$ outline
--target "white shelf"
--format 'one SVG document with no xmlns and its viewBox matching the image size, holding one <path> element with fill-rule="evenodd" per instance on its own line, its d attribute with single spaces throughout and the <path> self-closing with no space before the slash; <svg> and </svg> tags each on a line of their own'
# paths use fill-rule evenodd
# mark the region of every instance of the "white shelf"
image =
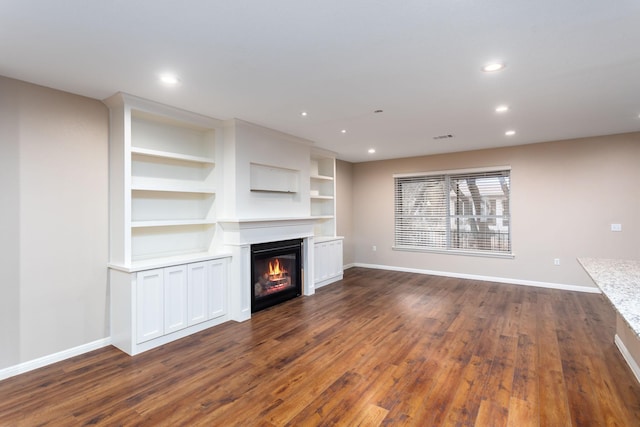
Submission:
<svg viewBox="0 0 640 427">
<path fill-rule="evenodd" d="M 131 228 L 132 251 L 131 262 L 178 256 L 211 251 L 211 242 L 215 232 L 215 223 L 196 221 L 192 223 L 185 221 L 171 225 L 161 224 L 160 220 L 156 226 Z"/>
<path fill-rule="evenodd" d="M 222 136 L 223 122 L 125 94 L 117 94 L 105 101 L 110 110 L 110 263 L 128 266 L 140 261 L 150 266 L 157 259 L 189 257 L 192 253 L 207 253 L 213 248 L 216 229 L 216 187 L 220 186 L 220 170 L 214 163 L 222 149 L 217 140 Z"/>
<path fill-rule="evenodd" d="M 332 181 L 335 179 L 331 176 L 319 175 L 311 175 L 310 177 L 311 179 L 320 180 L 325 180 Z"/>
<path fill-rule="evenodd" d="M 250 163 L 250 191 L 282 193 L 296 193 L 298 190 L 298 186 L 300 171 L 276 166 Z"/>
<path fill-rule="evenodd" d="M 111 264 L 107 265 L 111 268 L 128 273 L 166 267 L 210 260 L 214 259 L 229 258 L 232 254 L 228 252 L 193 252 L 193 253 L 143 260 L 134 262 L 129 265 Z"/>
<path fill-rule="evenodd" d="M 339 240 L 343 240 L 345 238 L 342 236 L 321 236 L 319 237 L 315 237 L 314 239 L 314 243 L 322 243 L 326 242 Z"/>
<path fill-rule="evenodd" d="M 157 191 L 137 190 L 132 192 L 131 203 L 131 215 L 132 227 L 143 227 L 173 225 L 193 225 L 199 222 L 208 223 L 213 222 L 215 207 L 215 195 L 204 193 L 173 192 Z"/>
<path fill-rule="evenodd" d="M 196 156 L 173 152 L 150 149 L 138 147 L 131 147 L 131 153 L 136 154 L 148 156 L 155 157 L 180 160 L 205 164 L 215 164 L 215 159 L 208 157 Z"/>
<path fill-rule="evenodd" d="M 314 226 L 314 235 L 316 239 L 334 238 L 336 234 L 336 222 L 335 218 L 336 210 L 335 196 L 336 192 L 336 184 L 335 179 L 336 173 L 335 158 L 335 154 L 321 150 L 312 150 L 310 161 L 310 213 L 316 222 Z"/>
<path fill-rule="evenodd" d="M 193 220 L 161 220 L 139 221 L 132 221 L 131 226 L 133 228 L 154 227 L 177 226 L 204 225 L 211 225 L 217 222 L 213 220 L 209 220 L 195 219 Z"/>
<path fill-rule="evenodd" d="M 199 192 L 210 193 L 214 192 L 215 168 L 213 163 L 193 162 L 181 158 L 149 156 L 136 153 L 132 153 L 131 164 L 131 188 L 138 190 L 185 192 Z"/>
<path fill-rule="evenodd" d="M 319 196 L 317 197 L 311 197 L 310 200 L 311 205 L 310 208 L 311 212 L 311 216 L 318 217 L 331 216 L 331 217 L 335 216 L 335 205 L 333 197 Z"/>
<path fill-rule="evenodd" d="M 131 190 L 137 191 L 173 192 L 211 194 L 215 194 L 216 190 L 211 187 L 207 187 L 196 184 L 188 183 L 178 181 L 160 180 L 151 178 L 134 177 L 132 181 Z"/>
<path fill-rule="evenodd" d="M 202 127 L 202 117 L 181 113 L 177 113 L 183 120 L 175 120 L 170 118 L 165 114 L 154 114 L 150 112 L 144 112 L 132 107 L 131 112 L 131 145 L 137 150 L 144 150 L 150 155 L 158 155 L 162 157 L 171 157 L 180 156 L 185 160 L 210 162 L 214 156 L 213 142 L 216 133 L 214 128 Z"/>
</svg>

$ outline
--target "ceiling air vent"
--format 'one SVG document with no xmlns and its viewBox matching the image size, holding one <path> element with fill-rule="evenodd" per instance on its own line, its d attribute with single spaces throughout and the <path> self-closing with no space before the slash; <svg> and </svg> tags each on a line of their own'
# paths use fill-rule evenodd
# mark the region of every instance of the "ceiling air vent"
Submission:
<svg viewBox="0 0 640 427">
<path fill-rule="evenodd" d="M 433 139 L 436 140 L 449 139 L 453 138 L 453 135 L 451 134 L 446 134 L 442 135 L 434 136 Z"/>
</svg>

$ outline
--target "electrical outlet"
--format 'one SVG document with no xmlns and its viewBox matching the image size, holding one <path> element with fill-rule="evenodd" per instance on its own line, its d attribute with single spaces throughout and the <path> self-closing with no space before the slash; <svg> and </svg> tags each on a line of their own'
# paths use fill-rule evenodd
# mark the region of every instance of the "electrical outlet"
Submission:
<svg viewBox="0 0 640 427">
<path fill-rule="evenodd" d="M 621 232 L 622 230 L 622 225 L 620 224 L 611 224 L 611 231 L 614 232 Z"/>
<path fill-rule="evenodd" d="M 559 266 L 560 264 L 560 260 L 559 258 L 555 258 L 554 261 L 554 265 Z"/>
<path fill-rule="evenodd" d="M 373 245 L 372 247 L 372 251 L 377 251 L 377 246 Z"/>
</svg>

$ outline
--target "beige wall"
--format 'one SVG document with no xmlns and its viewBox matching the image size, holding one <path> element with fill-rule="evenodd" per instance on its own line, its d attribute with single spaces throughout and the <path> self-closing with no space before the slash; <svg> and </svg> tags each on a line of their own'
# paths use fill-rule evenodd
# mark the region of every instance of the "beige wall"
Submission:
<svg viewBox="0 0 640 427">
<path fill-rule="evenodd" d="M 20 331 L 18 322 L 19 316 L 20 294 L 20 261 L 19 252 L 20 248 L 19 217 L 19 145 L 18 141 L 19 129 L 19 120 L 17 111 L 13 106 L 17 104 L 18 94 L 13 85 L 11 80 L 0 78 L 0 233 L 0 309 L 0 368 L 16 364 L 19 360 Z"/>
<path fill-rule="evenodd" d="M 353 209 L 353 164 L 343 161 L 338 160 L 336 163 L 336 219 L 337 236 L 344 236 L 343 247 L 343 265 L 348 266 L 355 262 L 355 251 L 353 235 L 353 217 L 352 213 Z"/>
<path fill-rule="evenodd" d="M 2 211 L 0 218 L 3 227 L 0 254 L 4 264 L 0 296 L 2 303 L 0 330 L 0 369 L 95 341 L 108 336 L 107 267 L 108 229 L 108 111 L 102 102 L 0 77 L 0 116 L 9 124 L 0 128 L 2 147 Z"/>
<path fill-rule="evenodd" d="M 577 257 L 640 258 L 640 225 L 638 219 L 640 196 L 637 186 L 640 181 L 640 133 L 535 144 L 506 148 L 354 164 L 353 169 L 354 221 L 353 235 L 356 263 L 424 270 L 556 284 L 594 287 L 593 283 L 576 261 Z M 512 234 L 514 259 L 505 259 L 391 250 L 394 241 L 393 174 L 415 172 L 485 167 L 491 166 L 511 166 L 512 198 Z M 610 223 L 621 223 L 624 231 L 616 233 L 610 231 Z M 553 266 L 553 258 L 560 258 L 561 266 Z M 378 251 L 371 251 L 374 244 Z"/>
</svg>

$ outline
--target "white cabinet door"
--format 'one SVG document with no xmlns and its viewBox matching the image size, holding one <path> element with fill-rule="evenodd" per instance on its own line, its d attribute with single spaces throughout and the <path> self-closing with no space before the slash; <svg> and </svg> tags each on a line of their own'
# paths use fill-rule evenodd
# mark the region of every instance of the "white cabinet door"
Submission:
<svg viewBox="0 0 640 427">
<path fill-rule="evenodd" d="M 329 246 L 327 242 L 323 242 L 315 245 L 314 258 L 314 270 L 315 282 L 321 282 L 329 277 L 329 270 L 328 266 L 330 261 Z"/>
<path fill-rule="evenodd" d="M 323 286 L 340 279 L 343 272 L 343 248 L 341 239 L 337 239 L 316 243 L 314 249 L 314 283 L 318 286 Z"/>
<path fill-rule="evenodd" d="M 164 332 L 164 269 L 155 269 L 137 273 L 136 282 L 136 339 L 137 343 L 143 342 L 162 336 Z"/>
<path fill-rule="evenodd" d="M 208 300 L 207 296 L 208 286 L 208 271 L 207 266 L 208 262 L 200 262 L 187 265 L 188 289 L 188 325 L 190 326 L 207 320 L 207 316 L 208 312 L 207 307 Z"/>
<path fill-rule="evenodd" d="M 324 255 L 325 251 L 324 251 L 322 243 L 316 243 L 314 246 L 314 283 L 318 283 L 322 280 L 321 278 L 323 273 L 322 262 Z"/>
<path fill-rule="evenodd" d="M 227 275 L 227 265 L 226 260 L 215 260 L 207 262 L 208 274 L 208 318 L 211 319 L 225 315 L 227 311 L 227 283 L 226 279 Z"/>
<path fill-rule="evenodd" d="M 164 333 L 167 334 L 187 327 L 188 322 L 187 318 L 188 314 L 187 287 L 187 269 L 183 264 L 178 266 L 168 267 L 164 269 Z"/>
<path fill-rule="evenodd" d="M 322 271 L 321 280 L 325 280 L 331 277 L 332 273 L 332 261 L 333 255 L 331 254 L 332 242 L 327 242 L 323 244 Z"/>
<path fill-rule="evenodd" d="M 117 335 L 113 344 L 132 355 L 154 346 L 154 342 L 161 344 L 202 329 L 205 321 L 211 326 L 222 322 L 228 311 L 228 285 L 227 274 L 228 258 L 224 258 L 136 272 L 119 277 L 118 293 L 112 288 L 112 301 L 120 300 L 121 305 L 131 306 L 132 312 L 123 313 L 119 310 L 112 311 L 112 333 Z M 171 333 L 173 338 L 165 338 Z M 154 339 L 164 337 L 160 340 Z"/>
<path fill-rule="evenodd" d="M 340 275 L 343 271 L 343 262 L 342 257 L 343 255 L 342 240 L 329 241 L 328 249 L 328 254 L 329 259 L 328 264 L 328 277 L 334 277 Z"/>
</svg>

